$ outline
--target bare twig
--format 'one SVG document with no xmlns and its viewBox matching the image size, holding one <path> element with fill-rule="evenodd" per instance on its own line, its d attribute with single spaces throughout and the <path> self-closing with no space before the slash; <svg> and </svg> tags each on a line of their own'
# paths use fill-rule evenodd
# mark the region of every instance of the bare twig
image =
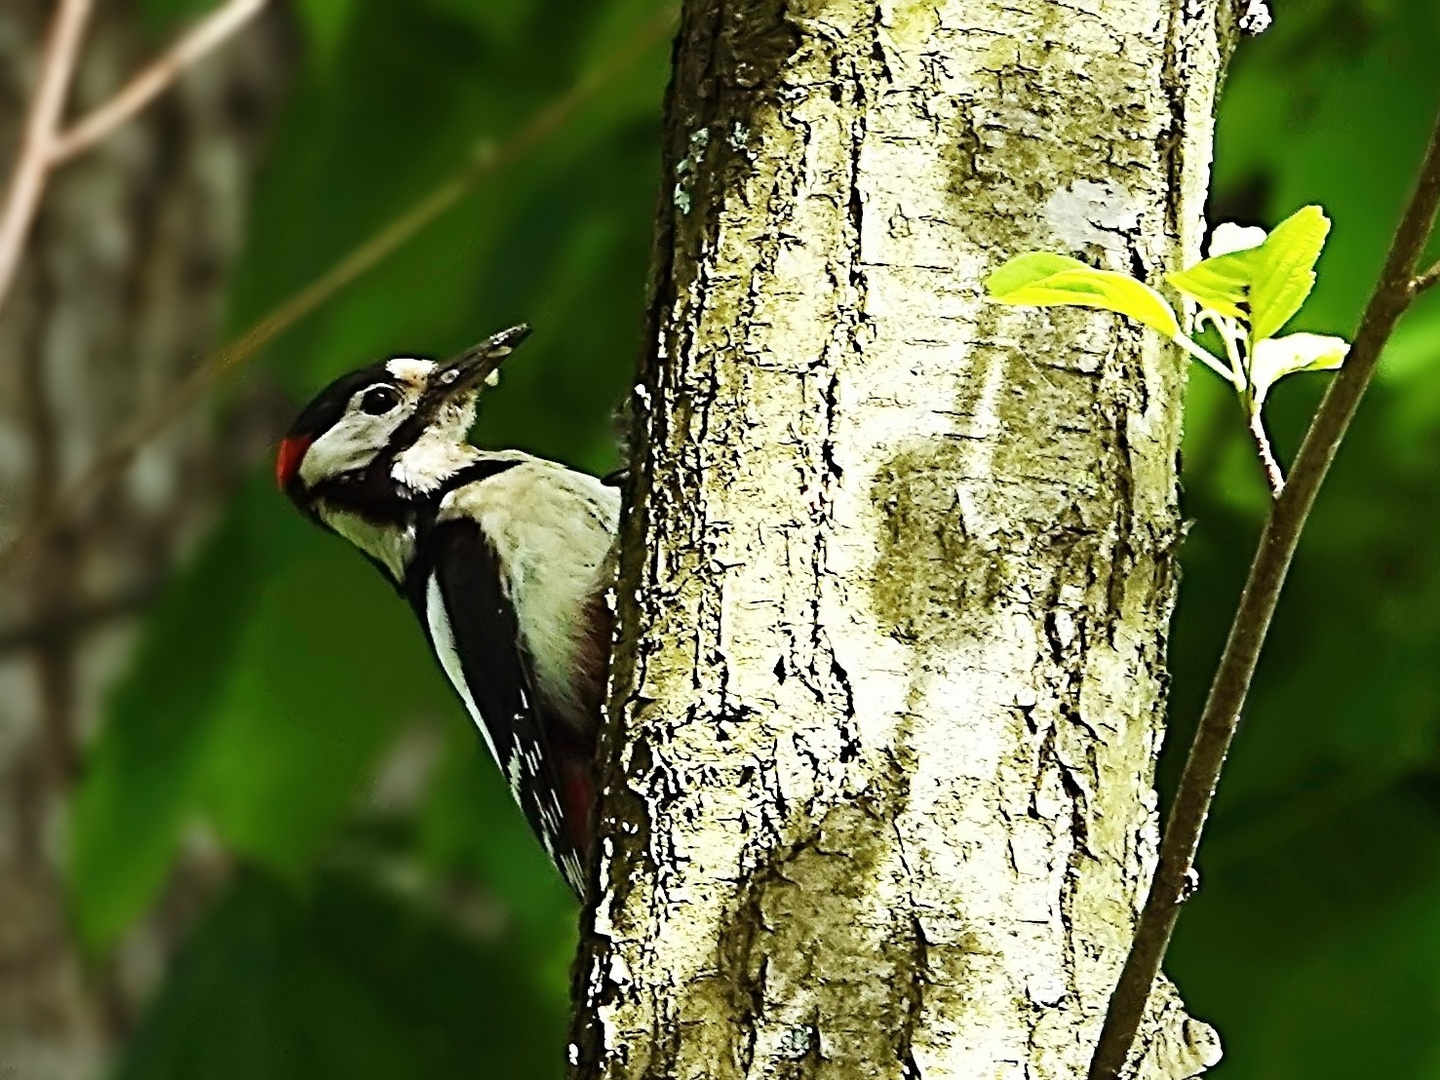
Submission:
<svg viewBox="0 0 1440 1080">
<path fill-rule="evenodd" d="M 8 294 L 50 172 L 114 131 L 174 82 L 183 71 L 243 26 L 269 0 L 230 0 L 196 26 L 103 105 L 66 131 L 60 128 L 93 0 L 60 0 L 40 64 L 40 73 L 0 215 L 0 305 Z"/>
<path fill-rule="evenodd" d="M 40 543 L 73 518 L 97 495 L 120 477 L 139 449 L 178 418 L 220 379 L 253 357 L 260 349 L 368 272 L 467 195 L 480 181 L 520 157 L 556 131 L 616 76 L 629 67 L 670 28 L 675 18 L 675 9 L 666 7 L 658 17 L 645 23 L 628 43 L 610 55 L 607 61 L 538 113 L 508 141 L 493 151 L 478 153 L 471 164 L 435 189 L 194 369 L 188 377 L 120 433 L 66 492 L 0 555 L 0 575 L 8 571 L 24 553 Z"/>
<path fill-rule="evenodd" d="M 92 8 L 92 0 L 60 0 L 40 62 L 38 79 L 17 152 L 9 186 L 0 213 L 0 304 L 8 293 L 41 198 L 52 160 L 52 148 L 72 81 L 79 49 Z"/>
<path fill-rule="evenodd" d="M 1282 494 L 1273 501 L 1230 632 L 1171 807 L 1154 877 L 1090 1067 L 1088 1080 L 1116 1080 L 1123 1069 L 1174 926 L 1205 820 L 1293 554 L 1317 493 L 1395 325 L 1416 294 L 1414 274 L 1440 204 L 1440 124 L 1437 120 L 1413 196 L 1396 231 L 1382 274 L 1366 308 L 1350 354 L 1316 412 Z"/>
<path fill-rule="evenodd" d="M 112 133 L 162 93 L 201 58 L 231 37 L 267 5 L 268 0 L 228 0 L 184 34 L 167 50 L 149 64 L 106 102 L 56 136 L 50 147 L 50 162 L 52 167 L 75 157 Z"/>
<path fill-rule="evenodd" d="M 1411 286 L 1412 293 L 1417 296 L 1440 282 L 1440 262 L 1439 260 L 1412 281 Z"/>
</svg>

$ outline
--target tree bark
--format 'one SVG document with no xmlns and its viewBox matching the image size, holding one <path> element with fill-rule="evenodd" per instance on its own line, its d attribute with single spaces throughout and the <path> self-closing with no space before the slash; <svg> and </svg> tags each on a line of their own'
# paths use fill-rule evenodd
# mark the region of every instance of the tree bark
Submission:
<svg viewBox="0 0 1440 1080">
<path fill-rule="evenodd" d="M 647 358 L 642 362 L 633 485 L 619 589 L 597 908 L 584 928 L 571 1075 L 614 1078 L 848 1077 L 1069 1078 L 1083 1076 L 1155 857 L 1157 804 L 1151 784 L 1163 713 L 1165 635 L 1174 593 L 1182 359 L 1152 336 L 1105 314 L 1001 309 L 982 300 L 982 277 L 1011 254 L 1053 249 L 1148 278 L 1197 251 L 1226 18 L 1208 0 L 1126 0 L 1114 4 L 979 0 L 689 0 L 676 49 Z M 1169 984 L 1157 988 L 1134 1062 L 1143 1077 L 1193 1077 L 1220 1057 L 1213 1030 L 1187 1017 Z"/>
<path fill-rule="evenodd" d="M 0 544 L 6 547 L 138 412 L 148 407 L 212 345 L 219 326 L 229 268 L 238 251 L 249 181 L 288 66 L 278 23 L 268 19 L 207 59 L 142 115 L 52 178 L 0 321 Z M 99 711 L 102 694 L 126 656 L 136 614 L 179 553 L 204 527 L 242 462 L 247 466 L 259 446 L 215 440 L 209 417 L 197 413 L 143 453 L 123 487 L 11 572 L 0 597 L 0 865 L 0 1077 L 58 1080 L 98 1075 L 128 1012 L 158 971 L 166 938 L 176 929 L 162 917 L 127 944 L 120 965 L 103 974 L 89 970 L 70 931 L 60 872 L 65 807 L 83 743 Z M 100 5 L 86 36 L 70 116 L 105 100 L 162 42 L 143 31 L 130 5 Z M 9 156 L 37 74 L 38 47 L 55 5 L 49 0 L 8 0 L 0 10 L 0 148 Z"/>
</svg>

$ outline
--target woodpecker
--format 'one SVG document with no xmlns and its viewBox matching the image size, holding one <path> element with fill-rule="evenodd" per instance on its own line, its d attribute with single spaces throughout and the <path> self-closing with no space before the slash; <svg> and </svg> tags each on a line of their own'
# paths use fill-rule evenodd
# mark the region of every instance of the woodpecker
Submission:
<svg viewBox="0 0 1440 1080">
<path fill-rule="evenodd" d="M 483 451 L 467 442 L 479 397 L 496 379 L 500 364 L 530 332 L 524 324 L 502 331 L 447 362 L 400 356 L 337 378 L 304 409 L 278 447 L 277 485 L 307 517 L 351 542 L 374 564 L 414 611 L 436 658 L 497 762 L 529 824 L 572 889 L 583 898 L 592 829 L 595 745 L 609 650 L 611 620 L 605 594 L 612 578 L 619 513 L 619 491 L 592 476 L 517 450 Z"/>
</svg>

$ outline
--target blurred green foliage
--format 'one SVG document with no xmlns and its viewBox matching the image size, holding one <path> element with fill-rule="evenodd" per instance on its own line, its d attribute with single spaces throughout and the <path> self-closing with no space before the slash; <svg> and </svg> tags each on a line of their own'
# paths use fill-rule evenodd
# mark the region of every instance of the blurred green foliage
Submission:
<svg viewBox="0 0 1440 1080">
<path fill-rule="evenodd" d="M 1430 295 L 1402 323 L 1316 507 L 1279 610 L 1200 856 L 1201 888 L 1182 915 L 1168 965 L 1193 1013 L 1217 1023 L 1227 1050 L 1216 1079 L 1440 1078 L 1440 544 L 1440 296 Z M 1275 26 L 1238 52 L 1219 112 L 1211 219 L 1270 224 L 1305 202 L 1321 203 L 1335 222 L 1315 291 L 1293 328 L 1351 336 L 1385 254 L 1440 103 L 1440 7 L 1431 0 L 1292 0 L 1275 4 Z M 1173 782 L 1223 642 L 1258 530 L 1265 493 L 1227 389 L 1216 378 L 1190 379 L 1184 453 L 1184 507 L 1194 524 L 1182 554 L 1184 572 L 1172 642 L 1171 722 L 1161 781 Z M 1283 460 L 1291 460 L 1326 379 L 1311 376 L 1282 382 L 1267 405 L 1272 434 Z"/>
<path fill-rule="evenodd" d="M 561 1071 L 574 911 L 428 657 L 408 611 L 362 560 L 300 520 L 258 473 L 161 603 L 91 754 L 73 812 L 72 895 L 76 922 L 94 950 L 105 950 L 159 900 L 181 846 L 201 828 L 236 857 L 242 869 L 201 919 L 118 1067 L 124 1080 L 254 1077 L 545 1077 Z M 1169 966 L 1194 1012 L 1218 1024 L 1228 1049 L 1219 1080 L 1440 1076 L 1440 545 L 1440 294 L 1409 316 L 1339 462 L 1298 559 L 1201 860 L 1203 887 L 1184 915 Z M 597 470 L 614 463 L 610 413 L 633 369 L 650 232 L 667 50 L 656 45 L 554 135 L 269 349 L 261 364 L 296 400 L 363 359 L 409 351 L 446 355 L 500 326 L 525 319 L 538 328 L 479 424 L 481 442 L 517 445 Z M 655 16 L 658 0 L 410 0 L 297 0 L 304 59 L 255 201 L 232 303 L 231 330 L 246 326 L 558 96 Z M 1432 0 L 1275 0 L 1276 26 L 1239 52 L 1220 112 L 1212 218 L 1270 225 L 1307 201 L 1321 203 L 1336 223 L 1315 294 L 1294 328 L 1351 335 L 1439 103 L 1440 10 Z M 1267 496 L 1231 393 L 1215 379 L 1195 377 L 1189 394 L 1183 482 L 1191 530 L 1173 644 L 1173 722 L 1161 782 L 1173 779 L 1239 590 Z M 1282 384 L 1269 405 L 1276 446 L 1289 459 L 1325 380 Z M 402 796 L 386 795 L 376 773 L 403 765 L 418 734 L 438 748 Z M 191 0 L 150 0 L 157 20 L 194 10 Z"/>
<path fill-rule="evenodd" d="M 125 1080 L 249 1077 L 542 1077 L 561 1073 L 576 912 L 436 668 L 408 609 L 364 562 L 295 515 L 261 466 L 154 613 L 129 675 L 116 690 L 75 802 L 70 891 L 77 924 L 90 947 L 103 951 L 161 899 L 178 854 L 198 829 L 236 858 L 243 870 L 190 935 L 180 958 L 119 1066 Z M 537 329 L 479 425 L 482 441 L 524 447 L 600 471 L 614 466 L 612 411 L 633 371 L 650 238 L 667 49 L 652 31 L 653 45 L 550 137 L 488 178 L 456 208 L 273 345 L 246 378 L 275 380 L 297 403 L 338 373 L 379 355 L 448 355 L 501 326 L 525 320 Z M 512 0 L 302 1 L 292 9 L 304 40 L 303 62 L 256 194 L 230 308 L 232 333 L 252 324 L 488 148 L 494 148 L 655 22 L 661 0 Z M 161 24 L 209 5 L 183 0 L 151 0 L 148 13 Z M 377 772 L 411 770 L 404 799 L 377 793 Z M 406 762 L 418 734 L 430 753 Z"/>
</svg>

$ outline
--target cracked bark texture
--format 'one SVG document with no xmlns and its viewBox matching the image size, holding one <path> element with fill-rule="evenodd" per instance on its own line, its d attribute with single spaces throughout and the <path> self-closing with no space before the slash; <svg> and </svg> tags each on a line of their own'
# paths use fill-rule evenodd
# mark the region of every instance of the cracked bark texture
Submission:
<svg viewBox="0 0 1440 1080">
<path fill-rule="evenodd" d="M 572 1077 L 726 1080 L 739 1077 L 1070 1078 L 1083 1075 L 1154 862 L 1157 811 L 1151 776 L 1161 734 L 1165 635 L 1174 593 L 1182 359 L 1152 336 L 1105 314 L 1004 309 L 982 301 L 983 275 L 1018 251 L 1053 249 L 1157 281 L 1162 267 L 1197 251 L 1225 26 L 1214 4 L 1197 0 L 926 0 L 689 0 L 677 45 L 646 357 L 637 389 L 637 444 L 621 578 L 596 911 L 588 917 L 577 975 Z M 1218 1039 L 1160 986 L 1133 1065 L 1146 1078 L 1192 1077 L 1219 1059 Z"/>
<path fill-rule="evenodd" d="M 137 413 L 148 408 L 215 343 L 230 266 L 238 252 L 248 187 L 289 64 L 278 20 L 266 18 L 200 64 L 137 119 L 53 176 L 26 248 L 19 276 L 0 313 L 0 546 L 8 545 Z M 106 687 L 126 659 L 137 614 L 181 551 L 203 530 L 227 489 L 264 443 L 253 393 L 220 439 L 212 419 L 199 409 L 144 451 L 121 485 L 93 506 L 85 519 L 11 570 L 0 591 L 0 624 L 9 629 L 0 658 L 0 1078 L 59 1080 L 97 1076 L 137 1001 L 153 982 L 195 896 L 196 874 L 182 870 L 163 910 L 123 944 L 114 963 L 87 964 L 68 926 L 62 880 L 65 802 Z M 164 42 L 143 29 L 135 5 L 98 4 L 85 43 L 69 116 L 102 102 Z M 40 44 L 55 6 L 52 0 L 8 0 L 0 6 L 0 175 L 8 176 L 25 107 L 36 79 Z"/>
</svg>

